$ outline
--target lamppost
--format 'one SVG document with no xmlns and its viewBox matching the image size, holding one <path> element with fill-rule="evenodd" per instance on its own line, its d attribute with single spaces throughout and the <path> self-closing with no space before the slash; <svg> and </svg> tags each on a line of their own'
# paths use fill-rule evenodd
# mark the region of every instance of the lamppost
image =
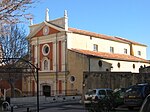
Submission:
<svg viewBox="0 0 150 112">
<path fill-rule="evenodd" d="M 37 82 L 36 80 L 37 84 L 37 112 L 39 112 L 39 76 L 38 72 L 39 70 L 38 65 L 36 66 L 27 60 L 26 60 L 22 58 L 0 58 L 0 62 L 2 66 L 3 65 L 9 64 L 9 61 L 12 60 L 17 60 L 17 61 L 21 60 L 29 64 L 30 65 L 35 69 L 37 77 Z M 6 73 L 10 71 L 3 71 L 3 70 L 1 71 Z M 24 69 L 26 68 L 21 68 Z M 13 72 L 14 72 L 14 71 L 13 70 Z"/>
</svg>

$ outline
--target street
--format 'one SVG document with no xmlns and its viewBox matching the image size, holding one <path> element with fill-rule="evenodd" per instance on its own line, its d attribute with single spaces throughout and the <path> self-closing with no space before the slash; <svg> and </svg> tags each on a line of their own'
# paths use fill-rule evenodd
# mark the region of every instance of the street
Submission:
<svg viewBox="0 0 150 112">
<path fill-rule="evenodd" d="M 87 112 L 89 111 L 85 109 L 84 105 L 83 105 L 76 101 L 77 102 L 66 102 L 52 103 L 40 104 L 40 112 L 51 112 L 49 111 L 54 112 Z M 18 107 L 20 108 L 15 108 L 13 112 L 27 112 L 27 108 L 29 108 L 30 112 L 36 112 L 36 105 L 27 105 L 29 106 Z M 138 109 L 132 110 L 134 111 L 129 111 L 128 109 L 123 107 L 118 107 L 120 108 L 115 108 L 117 109 L 109 112 L 138 112 Z M 6 112 L 10 112 L 10 110 L 8 111 L 4 111 Z"/>
</svg>

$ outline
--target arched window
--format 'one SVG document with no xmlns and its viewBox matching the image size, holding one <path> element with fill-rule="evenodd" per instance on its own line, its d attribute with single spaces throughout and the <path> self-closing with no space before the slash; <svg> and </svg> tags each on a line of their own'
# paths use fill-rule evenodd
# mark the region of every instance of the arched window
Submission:
<svg viewBox="0 0 150 112">
<path fill-rule="evenodd" d="M 49 61 L 46 57 L 44 60 L 43 58 L 42 64 L 42 68 L 44 71 L 48 71 L 49 69 Z"/>
<path fill-rule="evenodd" d="M 44 70 L 48 70 L 48 61 L 46 60 L 44 60 Z"/>
</svg>

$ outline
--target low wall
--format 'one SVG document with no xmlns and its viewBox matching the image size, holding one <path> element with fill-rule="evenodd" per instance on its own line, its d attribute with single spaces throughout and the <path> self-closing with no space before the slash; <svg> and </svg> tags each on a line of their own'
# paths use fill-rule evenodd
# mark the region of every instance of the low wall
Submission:
<svg viewBox="0 0 150 112">
<path fill-rule="evenodd" d="M 53 97 L 46 97 L 46 102 L 59 102 L 68 101 L 72 101 L 77 100 L 77 101 L 81 100 L 81 96 L 57 96 Z"/>
<path fill-rule="evenodd" d="M 39 102 L 40 104 L 49 103 L 59 102 L 72 101 L 80 101 L 81 100 L 81 96 L 55 96 L 51 97 L 39 96 Z M 36 104 L 37 102 L 37 97 L 23 97 L 19 98 L 12 98 L 10 99 L 10 103 L 13 105 L 23 105 L 28 104 L 26 105 L 31 104 Z"/>
</svg>

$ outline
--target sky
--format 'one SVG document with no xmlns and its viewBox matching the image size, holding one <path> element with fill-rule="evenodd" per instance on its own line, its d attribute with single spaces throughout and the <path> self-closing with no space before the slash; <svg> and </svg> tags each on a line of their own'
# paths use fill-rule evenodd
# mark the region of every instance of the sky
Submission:
<svg viewBox="0 0 150 112">
<path fill-rule="evenodd" d="M 34 8 L 32 8 L 28 11 L 34 16 L 33 23 L 36 24 L 43 22 L 45 19 L 45 14 L 46 8 L 48 8 L 50 17 L 51 20 L 65 16 L 64 15 L 64 10 L 67 10 L 68 14 L 69 22 L 69 27 L 85 30 L 102 34 L 113 36 L 117 36 L 131 40 L 147 45 L 147 59 L 150 60 L 150 0 L 40 0 L 40 2 L 35 4 L 34 3 Z"/>
</svg>

